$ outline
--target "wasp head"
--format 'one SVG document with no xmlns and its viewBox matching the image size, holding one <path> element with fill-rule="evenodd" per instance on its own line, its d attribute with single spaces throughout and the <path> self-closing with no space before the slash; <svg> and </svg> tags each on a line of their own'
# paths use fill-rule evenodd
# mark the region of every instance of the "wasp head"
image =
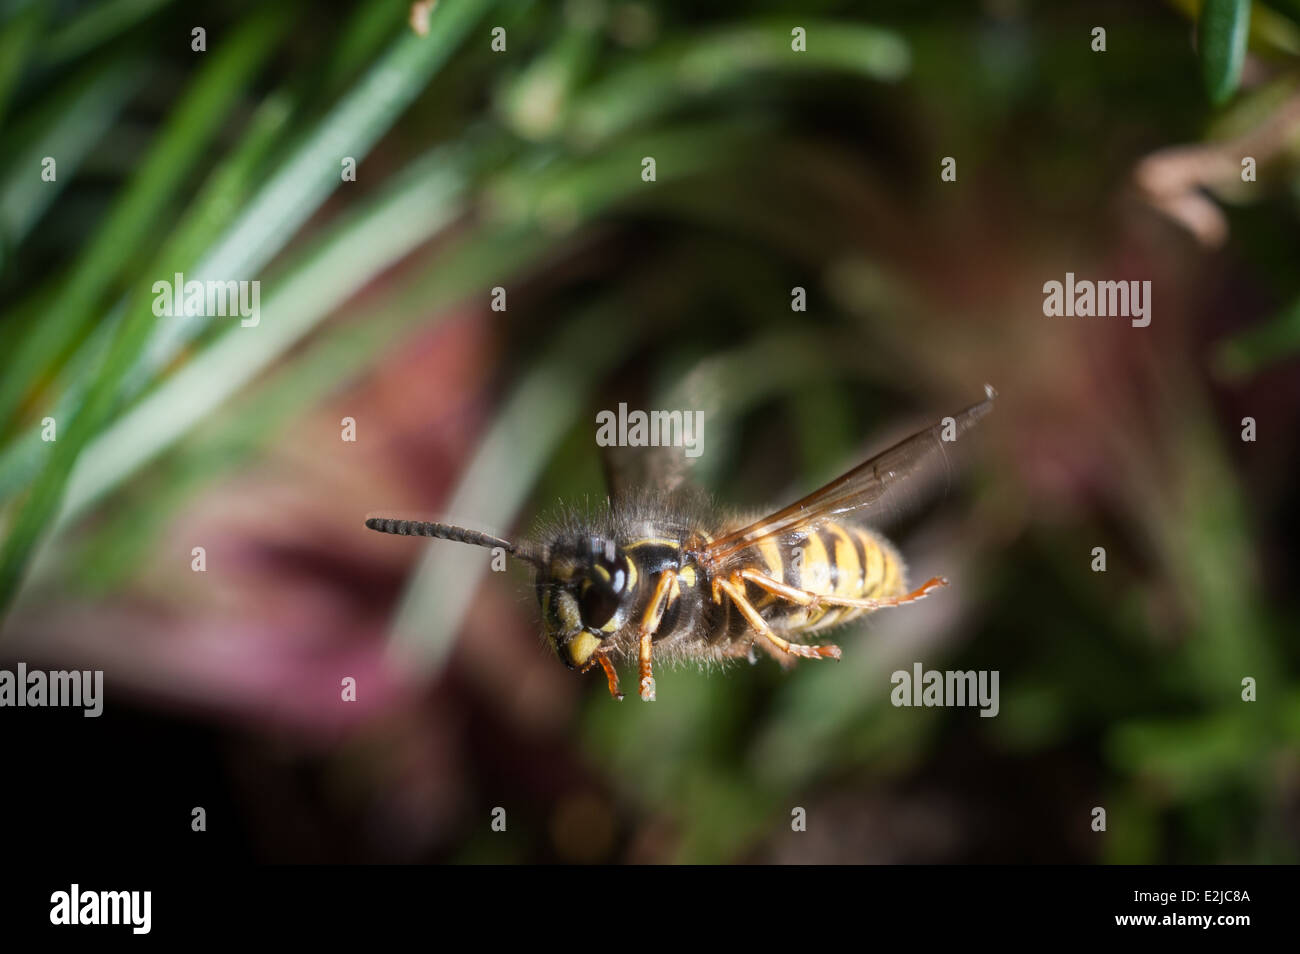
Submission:
<svg viewBox="0 0 1300 954">
<path fill-rule="evenodd" d="M 563 662 L 572 669 L 586 666 L 602 643 L 621 629 L 630 612 L 636 573 L 633 565 L 613 542 L 599 537 L 588 537 L 577 541 L 561 541 L 548 548 L 548 558 L 538 571 L 538 590 L 546 636 Z"/>
</svg>

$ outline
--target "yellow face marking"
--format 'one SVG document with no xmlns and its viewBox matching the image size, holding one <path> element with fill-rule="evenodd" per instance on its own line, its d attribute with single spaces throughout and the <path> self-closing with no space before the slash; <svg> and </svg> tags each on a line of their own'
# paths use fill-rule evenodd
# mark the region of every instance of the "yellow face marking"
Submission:
<svg viewBox="0 0 1300 954">
<path fill-rule="evenodd" d="M 594 572 L 601 577 L 602 581 L 606 583 L 610 582 L 611 578 L 610 574 L 606 568 L 599 564 L 593 566 Z"/>
<path fill-rule="evenodd" d="M 565 632 L 582 629 L 581 617 L 577 602 L 569 592 L 562 590 L 558 592 L 558 617 L 563 627 Z"/>
<path fill-rule="evenodd" d="M 629 592 L 635 587 L 638 576 L 638 572 L 635 561 L 629 560 L 625 560 L 628 578 L 626 588 Z"/>
<path fill-rule="evenodd" d="M 678 578 L 683 586 L 690 588 L 695 586 L 697 581 L 696 573 L 694 567 L 688 565 L 682 567 L 678 572 Z"/>
<path fill-rule="evenodd" d="M 571 662 L 578 667 L 584 666 L 601 643 L 600 639 L 584 631 L 577 634 L 567 645 L 566 649 Z"/>
</svg>

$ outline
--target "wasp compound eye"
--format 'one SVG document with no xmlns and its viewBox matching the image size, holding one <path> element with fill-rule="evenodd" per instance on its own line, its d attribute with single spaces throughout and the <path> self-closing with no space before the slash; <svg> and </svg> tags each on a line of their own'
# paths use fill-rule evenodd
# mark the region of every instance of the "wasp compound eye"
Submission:
<svg viewBox="0 0 1300 954">
<path fill-rule="evenodd" d="M 597 585 L 602 585 L 615 594 L 622 594 L 628 577 L 623 560 L 616 561 L 602 561 L 597 564 L 596 573 L 600 579 L 592 581 Z"/>
<path fill-rule="evenodd" d="M 588 628 L 599 629 L 607 625 L 619 608 L 620 599 L 612 585 L 592 581 L 586 588 L 581 597 L 579 606 L 583 624 Z M 620 579 L 619 588 L 621 589 L 622 570 L 619 570 Z"/>
</svg>

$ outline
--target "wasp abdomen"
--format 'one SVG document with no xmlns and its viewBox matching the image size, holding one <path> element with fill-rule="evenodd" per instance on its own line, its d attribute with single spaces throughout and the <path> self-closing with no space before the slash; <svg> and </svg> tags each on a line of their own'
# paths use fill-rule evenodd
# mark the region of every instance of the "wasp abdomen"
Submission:
<svg viewBox="0 0 1300 954">
<path fill-rule="evenodd" d="M 828 521 L 813 530 L 782 543 L 768 540 L 754 547 L 756 568 L 773 579 L 808 593 L 854 599 L 888 598 L 906 592 L 904 563 L 895 548 L 882 537 L 864 528 Z M 748 589 L 751 600 L 774 630 L 788 634 L 823 630 L 846 623 L 867 613 L 863 608 L 819 605 L 805 608 L 751 584 Z"/>
</svg>

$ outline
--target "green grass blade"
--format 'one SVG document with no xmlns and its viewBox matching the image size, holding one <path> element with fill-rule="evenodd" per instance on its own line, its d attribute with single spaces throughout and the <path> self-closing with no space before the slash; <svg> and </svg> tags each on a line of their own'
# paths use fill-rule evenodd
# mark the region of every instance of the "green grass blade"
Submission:
<svg viewBox="0 0 1300 954">
<path fill-rule="evenodd" d="M 285 96 L 275 93 L 257 110 L 234 152 L 216 168 L 147 274 L 168 275 L 187 269 L 223 229 L 252 190 L 255 177 L 287 123 L 291 108 Z M 94 370 L 106 355 L 127 306 L 149 310 L 151 304 L 138 293 L 133 302 L 122 302 L 109 313 L 65 367 L 57 401 L 49 413 L 57 420 L 69 420 L 81 402 Z M 36 475 L 52 446 L 41 440 L 38 424 L 10 442 L 0 453 L 0 502 L 17 493 Z M 153 379 L 152 372 L 145 375 L 138 360 L 132 372 L 123 376 L 117 402 L 129 401 Z M 182 321 L 162 325 L 169 328 L 188 327 Z"/>
<path fill-rule="evenodd" d="M 23 144 L 12 157 L 0 180 L 0 235 L 5 246 L 11 248 L 19 245 L 46 210 L 58 197 L 142 82 L 145 71 L 122 60 L 97 65 L 81 73 L 57 92 L 28 119 L 11 131 L 12 142 Z M 40 180 L 42 159 L 47 156 L 56 157 L 58 174 L 52 183 Z"/>
<path fill-rule="evenodd" d="M 304 337 L 322 319 L 379 273 L 436 233 L 460 211 L 458 200 L 465 183 L 454 162 L 441 155 L 417 163 L 372 207 L 339 223 L 307 251 L 298 265 L 268 284 L 271 289 L 261 302 L 262 321 L 257 327 L 229 329 L 111 426 L 87 450 L 68 488 L 58 525 L 66 524 L 109 490 L 186 433 L 188 429 L 246 385 Z"/>
<path fill-rule="evenodd" d="M 172 0 L 100 0 L 100 2 L 80 7 L 75 16 L 68 19 L 66 25 L 53 34 L 43 50 L 43 65 L 56 66 L 104 45 L 166 6 Z"/>
<path fill-rule="evenodd" d="M 326 330 L 290 362 L 284 362 L 236 397 L 220 417 L 184 437 L 176 451 L 157 464 L 168 475 L 161 498 L 152 489 L 113 496 L 111 507 L 100 507 L 79 574 L 83 582 L 98 587 L 110 586 L 137 564 L 128 556 L 146 551 L 177 507 L 230 470 L 236 469 L 283 427 L 354 376 L 362 375 L 417 326 L 425 330 L 450 312 L 445 307 L 537 261 L 554 246 L 549 235 L 494 229 L 462 235 L 450 249 L 440 243 L 421 259 L 403 266 L 403 272 L 416 276 L 378 301 L 368 301 L 365 316 Z"/>
<path fill-rule="evenodd" d="M 267 57 L 287 22 L 279 12 L 275 16 L 255 15 L 223 45 L 212 52 L 107 219 L 78 259 L 50 309 L 28 331 L 12 358 L 12 369 L 0 384 L 0 424 L 12 424 L 17 409 L 35 381 L 48 374 L 57 357 L 79 339 L 101 305 L 101 300 L 130 260 L 158 227 L 158 220 L 227 117 L 228 110 Z M 4 568 L 0 565 L 0 606 L 5 586 Z"/>
<path fill-rule="evenodd" d="M 1220 106 L 1233 96 L 1239 85 L 1250 26 L 1250 0 L 1206 0 L 1202 9 L 1198 31 L 1203 83 L 1210 101 Z"/>
<path fill-rule="evenodd" d="M 48 9 L 43 4 L 32 4 L 20 12 L 0 30 L 0 123 L 4 118 L 11 95 L 34 48 Z"/>
<path fill-rule="evenodd" d="M 639 123 L 645 122 L 695 97 L 727 91 L 760 71 L 798 72 L 835 70 L 853 73 L 875 81 L 893 82 L 907 74 L 911 64 L 910 48 L 900 36 L 892 31 L 856 24 L 819 21 L 805 23 L 808 39 L 805 53 L 791 50 L 791 24 L 729 26 L 706 31 L 691 39 L 667 42 L 659 49 L 641 55 L 575 97 L 566 122 L 569 135 L 588 149 Z"/>
<path fill-rule="evenodd" d="M 13 364 L 25 374 L 9 373 L 3 384 L 0 420 L 10 415 L 25 390 L 23 382 L 42 367 L 89 319 L 101 296 L 176 191 L 188 167 L 195 162 L 230 105 L 278 39 L 278 16 L 257 15 L 250 19 L 208 63 L 187 94 L 124 197 L 83 256 L 53 306 L 20 346 Z M 0 611 L 6 607 L 16 592 L 36 544 L 59 507 L 65 484 L 82 449 L 93 439 L 116 400 L 123 361 L 137 351 L 151 326 L 146 319 L 127 320 L 73 420 L 66 423 L 45 467 L 13 521 L 0 552 Z"/>
<path fill-rule="evenodd" d="M 325 119 L 304 144 L 258 194 L 219 247 L 210 253 L 201 271 L 206 275 L 226 277 L 256 272 L 277 252 L 341 182 L 341 160 L 348 155 L 360 161 L 441 67 L 495 0 L 469 0 L 440 4 L 434 12 L 428 37 L 404 33 Z"/>
</svg>

